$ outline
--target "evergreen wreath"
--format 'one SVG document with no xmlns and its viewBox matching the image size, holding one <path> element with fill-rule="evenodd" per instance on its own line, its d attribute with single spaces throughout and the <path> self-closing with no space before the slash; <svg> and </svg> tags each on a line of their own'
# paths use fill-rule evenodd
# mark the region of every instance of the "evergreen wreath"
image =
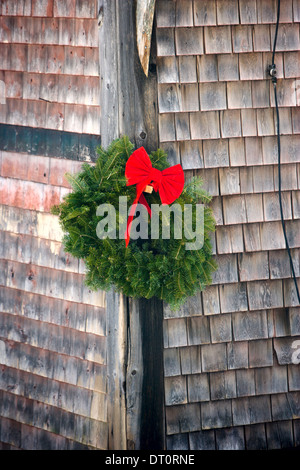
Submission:
<svg viewBox="0 0 300 470">
<path fill-rule="evenodd" d="M 178 309 L 185 300 L 211 283 L 211 274 L 217 267 L 213 258 L 210 234 L 215 228 L 215 221 L 209 204 L 211 197 L 202 187 L 202 178 L 194 177 L 185 183 L 183 191 L 175 202 L 182 207 L 186 204 L 204 204 L 204 242 L 201 249 L 187 251 L 184 245 L 188 241 L 183 234 L 181 239 L 174 239 L 174 224 L 170 224 L 171 239 L 143 239 L 131 240 L 126 248 L 124 238 L 109 238 L 99 239 L 96 233 L 96 228 L 100 218 L 96 214 L 96 209 L 100 204 L 109 203 L 115 207 L 117 231 L 121 223 L 119 211 L 119 196 L 128 196 L 128 208 L 135 199 L 135 186 L 126 186 L 125 165 L 134 148 L 128 137 L 125 136 L 112 142 L 106 150 L 101 147 L 97 148 L 98 157 L 94 165 L 83 163 L 81 171 L 75 175 L 66 174 L 66 177 L 73 190 L 65 196 L 61 204 L 52 208 L 52 213 L 57 214 L 64 234 L 63 243 L 66 252 L 77 258 L 84 260 L 86 268 L 85 284 L 92 290 L 108 290 L 112 287 L 129 297 L 146 298 L 156 297 L 168 303 L 171 309 Z M 161 171 L 169 167 L 166 153 L 159 149 L 149 155 L 152 165 Z M 147 195 L 148 204 L 161 204 L 157 191 Z"/>
</svg>

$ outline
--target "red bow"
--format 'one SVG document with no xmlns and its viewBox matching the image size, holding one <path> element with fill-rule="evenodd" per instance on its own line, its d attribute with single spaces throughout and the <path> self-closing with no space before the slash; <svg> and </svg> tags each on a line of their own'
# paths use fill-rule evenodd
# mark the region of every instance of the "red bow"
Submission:
<svg viewBox="0 0 300 470">
<path fill-rule="evenodd" d="M 131 208 L 128 219 L 125 237 L 127 248 L 130 238 L 129 233 L 131 224 L 136 208 L 136 206 L 139 202 L 145 206 L 151 218 L 151 210 L 143 194 L 143 192 L 150 183 L 154 190 L 159 192 L 160 197 L 162 204 L 170 204 L 181 195 L 184 185 L 184 173 L 180 164 L 167 168 L 161 171 L 153 167 L 150 159 L 147 153 L 143 147 L 141 147 L 133 152 L 126 163 L 125 174 L 127 181 L 127 186 L 136 184 L 136 197 Z"/>
</svg>

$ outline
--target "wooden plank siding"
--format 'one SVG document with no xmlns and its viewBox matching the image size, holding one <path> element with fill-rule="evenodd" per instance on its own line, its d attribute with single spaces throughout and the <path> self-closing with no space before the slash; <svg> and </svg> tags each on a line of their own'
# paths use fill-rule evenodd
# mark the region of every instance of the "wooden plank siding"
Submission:
<svg viewBox="0 0 300 470">
<path fill-rule="evenodd" d="M 95 148 L 100 142 L 99 47 L 97 17 L 97 2 L 48 0 L 42 1 L 4 1 L 0 4 L 0 81 L 1 85 L 0 116 L 0 342 L 0 448 L 34 450 L 107 449 L 108 441 L 107 410 L 106 301 L 104 292 L 92 292 L 84 284 L 85 264 L 65 253 L 62 242 L 63 235 L 56 216 L 50 213 L 51 206 L 60 202 L 71 189 L 64 174 L 78 172 L 83 161 L 95 161 Z"/>
<path fill-rule="evenodd" d="M 300 332 L 300 313 L 281 226 L 278 198 L 278 182 L 276 120 L 273 86 L 267 71 L 271 60 L 276 21 L 277 3 L 270 0 L 253 0 L 169 1 L 158 0 L 156 12 L 157 66 L 160 146 L 167 151 L 171 162 L 181 163 L 187 175 L 198 174 L 203 178 L 204 186 L 213 197 L 211 205 L 216 219 L 216 231 L 211 237 L 214 256 L 218 264 L 211 287 L 186 303 L 178 312 L 171 312 L 166 304 L 164 310 L 164 359 L 167 450 L 226 449 L 273 449 L 299 446 L 300 407 L 300 368 L 295 362 L 295 350 Z M 299 106 L 299 3 L 295 0 L 282 0 L 276 54 L 278 101 L 280 113 L 283 208 L 288 238 L 299 287 L 299 249 L 300 245 L 299 206 L 300 175 Z"/>
</svg>

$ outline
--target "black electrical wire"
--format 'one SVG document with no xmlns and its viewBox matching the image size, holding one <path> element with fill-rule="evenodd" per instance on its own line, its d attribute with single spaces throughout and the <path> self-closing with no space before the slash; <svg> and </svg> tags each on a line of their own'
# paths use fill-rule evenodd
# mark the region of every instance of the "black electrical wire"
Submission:
<svg viewBox="0 0 300 470">
<path fill-rule="evenodd" d="M 300 296 L 296 277 L 292 258 L 288 241 L 286 230 L 284 217 L 283 212 L 282 200 L 281 185 L 281 157 L 280 134 L 280 124 L 278 104 L 277 93 L 277 79 L 276 74 L 275 55 L 277 39 L 279 22 L 280 14 L 280 0 L 278 0 L 277 17 L 272 57 L 272 63 L 269 67 L 269 74 L 271 74 L 274 91 L 275 104 L 276 108 L 277 126 L 277 133 L 278 155 L 278 188 L 280 211 L 281 217 L 281 221 L 285 242 L 289 258 L 292 274 L 295 286 L 299 304 L 300 304 Z"/>
</svg>

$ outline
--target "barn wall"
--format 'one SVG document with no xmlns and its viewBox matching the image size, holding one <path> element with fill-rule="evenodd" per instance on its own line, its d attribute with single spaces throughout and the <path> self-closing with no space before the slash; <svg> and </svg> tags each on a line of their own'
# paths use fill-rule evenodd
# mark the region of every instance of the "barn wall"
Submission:
<svg viewBox="0 0 300 470">
<path fill-rule="evenodd" d="M 170 161 L 182 164 L 187 176 L 197 173 L 203 177 L 204 186 L 213 197 L 212 206 L 216 220 L 216 231 L 212 238 L 214 254 L 219 267 L 213 277 L 213 284 L 175 313 L 164 307 L 164 361 L 167 447 L 171 449 L 245 449 L 292 447 L 300 444 L 300 366 L 294 362 L 295 343 L 300 337 L 300 313 L 281 227 L 278 197 L 277 151 L 273 86 L 267 73 L 275 30 L 277 2 L 270 0 L 212 0 L 208 1 L 158 0 L 156 20 L 159 126 L 160 146 L 168 151 Z M 280 109 L 283 201 L 287 232 L 299 286 L 300 221 L 299 202 L 300 189 L 299 82 L 299 2 L 295 0 L 282 0 L 275 62 L 278 72 L 278 97 Z"/>
<path fill-rule="evenodd" d="M 94 161 L 96 147 L 100 142 L 99 63 L 98 33 L 96 1 L 62 0 L 3 0 L 0 9 L 0 231 L 0 449 L 58 449 L 107 448 L 106 339 L 105 294 L 90 292 L 84 285 L 84 265 L 64 252 L 62 244 L 62 235 L 57 218 L 50 213 L 51 206 L 59 202 L 71 190 L 63 174 L 78 171 L 82 161 Z"/>
</svg>

